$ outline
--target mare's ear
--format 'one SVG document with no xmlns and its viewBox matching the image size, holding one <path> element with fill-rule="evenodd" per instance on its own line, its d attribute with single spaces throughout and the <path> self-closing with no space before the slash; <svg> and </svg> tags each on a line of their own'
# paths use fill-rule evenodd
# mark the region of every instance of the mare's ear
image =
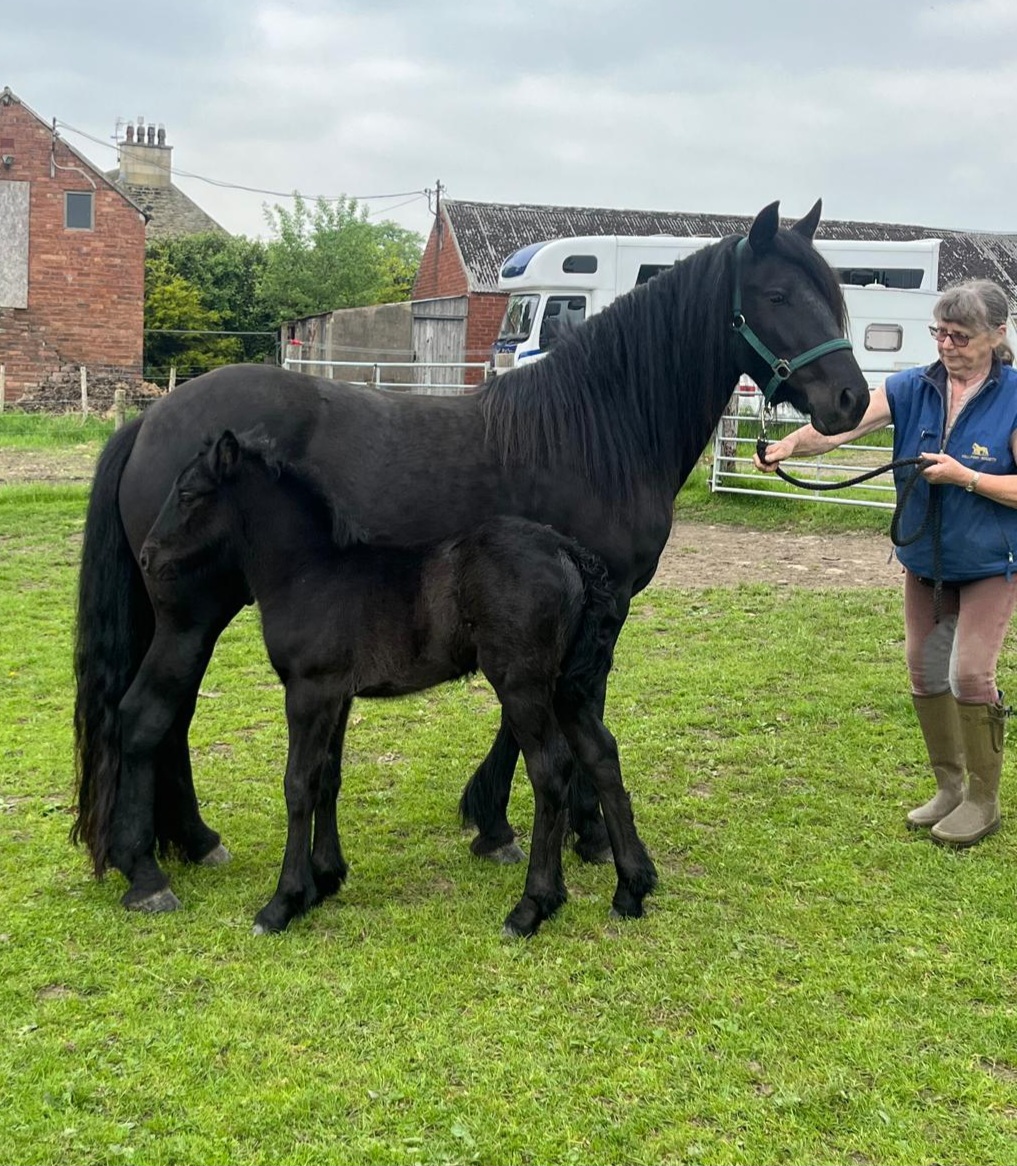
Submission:
<svg viewBox="0 0 1017 1166">
<path fill-rule="evenodd" d="M 241 454 L 239 441 L 233 432 L 227 429 L 220 436 L 215 443 L 210 455 L 211 466 L 216 477 L 220 482 L 227 480 L 235 473 L 239 464 Z"/>
<path fill-rule="evenodd" d="M 775 201 L 762 209 L 757 215 L 750 228 L 748 236 L 748 242 L 754 253 L 761 254 L 771 246 L 776 235 L 779 225 L 779 201 Z"/>
<path fill-rule="evenodd" d="M 810 211 L 800 220 L 793 225 L 792 230 L 812 240 L 821 217 L 822 207 L 822 200 L 820 197 Z"/>
</svg>

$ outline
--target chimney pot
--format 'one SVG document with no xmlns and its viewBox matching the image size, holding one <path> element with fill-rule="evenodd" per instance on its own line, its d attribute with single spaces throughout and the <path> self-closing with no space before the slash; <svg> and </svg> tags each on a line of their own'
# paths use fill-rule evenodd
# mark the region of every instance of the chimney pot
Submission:
<svg viewBox="0 0 1017 1166">
<path fill-rule="evenodd" d="M 157 144 L 164 147 L 166 138 L 166 133 L 164 125 L 160 124 L 157 131 Z"/>
<path fill-rule="evenodd" d="M 155 145 L 155 136 L 156 128 L 154 124 L 149 124 L 147 127 L 147 145 Z"/>
<path fill-rule="evenodd" d="M 126 142 L 130 144 L 134 142 L 134 125 L 129 122 L 126 127 Z"/>
</svg>

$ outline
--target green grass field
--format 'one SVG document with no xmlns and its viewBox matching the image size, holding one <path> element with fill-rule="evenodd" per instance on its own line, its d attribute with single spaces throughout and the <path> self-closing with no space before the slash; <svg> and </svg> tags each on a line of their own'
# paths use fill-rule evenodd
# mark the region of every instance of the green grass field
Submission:
<svg viewBox="0 0 1017 1166">
<path fill-rule="evenodd" d="M 461 786 L 492 740 L 498 707 L 484 681 L 471 680 L 408 699 L 358 704 L 349 732 L 340 822 L 351 875 L 340 894 L 277 937 L 252 937 L 251 918 L 275 888 L 286 827 L 281 782 L 286 747 L 280 688 L 266 661 L 253 611 L 224 634 L 203 685 L 191 741 L 204 817 L 222 833 L 235 858 L 216 871 L 167 864 L 184 910 L 154 918 L 123 912 L 118 874 L 98 884 L 67 839 L 72 792 L 71 641 L 84 489 L 0 486 L 0 1163 L 844 1163 L 1005 1163 L 1017 1160 L 1017 834 L 1012 825 L 969 853 L 951 853 L 904 829 L 904 811 L 930 787 L 906 688 L 897 591 L 787 591 L 759 585 L 691 592 L 651 589 L 638 598 L 619 647 L 608 707 L 640 828 L 661 874 L 645 920 L 610 920 L 613 870 L 566 860 L 570 902 L 531 942 L 503 941 L 500 923 L 520 891 L 524 871 L 474 860 L 454 814 Z M 684 516 L 759 523 L 757 499 L 709 498 L 699 476 L 683 496 Z M 520 771 L 510 815 L 525 832 L 533 804 Z M 796 523 L 857 522 L 838 508 L 807 516 L 788 506 Z M 1011 647 L 1000 682 L 1016 692 Z M 1015 797 L 1004 778 L 1004 813 Z"/>
</svg>

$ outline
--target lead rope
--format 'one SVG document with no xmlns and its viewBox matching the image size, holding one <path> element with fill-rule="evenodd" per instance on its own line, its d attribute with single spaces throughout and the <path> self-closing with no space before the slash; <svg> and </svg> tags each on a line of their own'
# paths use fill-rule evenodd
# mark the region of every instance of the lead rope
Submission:
<svg viewBox="0 0 1017 1166">
<path fill-rule="evenodd" d="M 924 516 L 914 532 L 905 537 L 900 534 L 901 517 L 906 503 L 921 476 L 920 464 L 925 460 L 921 456 L 895 460 L 851 478 L 836 482 L 812 482 L 794 477 L 777 465 L 774 470 L 778 477 L 797 488 L 816 491 L 842 489 L 857 485 L 883 473 L 908 466 L 914 467 L 901 489 L 890 524 L 889 536 L 894 546 L 905 547 L 917 541 L 931 525 L 933 562 L 934 608 L 934 620 L 938 624 L 941 618 L 942 596 L 941 487 L 932 485 L 929 490 L 929 499 Z M 761 463 L 768 464 L 766 453 L 769 443 L 765 431 L 765 419 L 761 416 L 760 423 L 761 432 L 756 444 L 756 453 Z"/>
</svg>

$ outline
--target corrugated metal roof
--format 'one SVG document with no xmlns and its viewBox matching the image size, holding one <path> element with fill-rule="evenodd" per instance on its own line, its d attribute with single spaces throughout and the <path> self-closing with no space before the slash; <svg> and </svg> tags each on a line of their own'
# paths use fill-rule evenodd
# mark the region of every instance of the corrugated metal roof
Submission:
<svg viewBox="0 0 1017 1166">
<path fill-rule="evenodd" d="M 463 258 L 471 292 L 497 292 L 498 272 L 505 258 L 524 245 L 562 237 L 586 235 L 669 235 L 721 237 L 747 231 L 753 217 L 692 213 L 539 205 L 482 203 L 447 199 L 442 204 Z M 973 232 L 908 224 L 822 220 L 817 235 L 823 238 L 870 240 L 909 240 L 928 237 L 941 239 L 940 264 L 940 286 L 944 288 L 967 278 L 989 278 L 1003 286 L 1013 307 L 1017 305 L 1017 234 Z"/>
</svg>

